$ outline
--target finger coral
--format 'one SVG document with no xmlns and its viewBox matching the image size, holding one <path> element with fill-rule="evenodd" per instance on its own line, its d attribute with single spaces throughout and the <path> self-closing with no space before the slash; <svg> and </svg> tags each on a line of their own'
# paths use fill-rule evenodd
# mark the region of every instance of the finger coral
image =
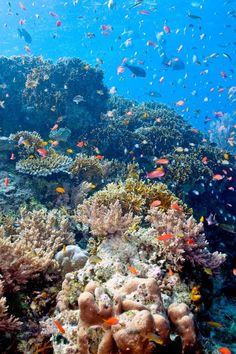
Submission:
<svg viewBox="0 0 236 354">
<path fill-rule="evenodd" d="M 73 177 L 80 177 L 81 179 L 85 179 L 88 181 L 100 178 L 104 175 L 104 169 L 102 163 L 94 156 L 88 156 L 84 154 L 77 154 L 75 159 L 70 167 L 69 172 Z"/>
</svg>

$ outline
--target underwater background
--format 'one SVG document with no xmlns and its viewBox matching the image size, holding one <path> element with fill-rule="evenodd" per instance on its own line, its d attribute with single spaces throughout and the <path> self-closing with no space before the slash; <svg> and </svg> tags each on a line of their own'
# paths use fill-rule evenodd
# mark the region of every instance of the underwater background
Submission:
<svg viewBox="0 0 236 354">
<path fill-rule="evenodd" d="M 155 353 L 236 354 L 236 140 L 235 25 L 236 12 L 235 1 L 157 1 L 153 0 L 107 1 L 25 1 L 0 1 L 0 158 L 0 353 L 150 354 Z"/>
</svg>

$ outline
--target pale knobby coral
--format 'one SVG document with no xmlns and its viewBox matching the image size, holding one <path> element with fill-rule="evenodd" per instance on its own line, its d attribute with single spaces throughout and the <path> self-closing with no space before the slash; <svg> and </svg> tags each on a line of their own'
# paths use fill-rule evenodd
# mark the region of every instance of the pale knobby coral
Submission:
<svg viewBox="0 0 236 354">
<path fill-rule="evenodd" d="M 103 177 L 104 173 L 103 163 L 98 159 L 94 156 L 90 156 L 83 154 L 77 154 L 75 159 L 70 167 L 69 172 L 73 177 L 80 177 L 81 179 L 85 179 L 88 181 L 94 180 L 100 178 L 100 179 Z"/>
</svg>

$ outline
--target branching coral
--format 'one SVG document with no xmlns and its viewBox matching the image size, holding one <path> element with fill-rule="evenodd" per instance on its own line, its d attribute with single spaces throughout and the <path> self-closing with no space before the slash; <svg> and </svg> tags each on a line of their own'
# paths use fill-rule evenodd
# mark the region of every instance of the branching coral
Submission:
<svg viewBox="0 0 236 354">
<path fill-rule="evenodd" d="M 9 317 L 8 312 L 8 308 L 6 304 L 6 298 L 2 295 L 4 294 L 4 290 L 3 281 L 0 280 L 0 333 L 2 332 L 6 332 L 18 330 L 21 327 L 22 323 L 16 318 L 11 315 Z"/>
<path fill-rule="evenodd" d="M 26 247 L 24 240 L 20 241 L 11 242 L 9 239 L 4 237 L 4 231 L 5 230 L 1 229 L 0 242 L 0 251 L 1 255 L 0 262 L 0 274 L 2 275 L 4 282 L 4 292 L 15 292 L 19 290 L 21 286 L 26 284 L 28 281 L 40 276 L 40 273 L 47 272 L 50 268 L 56 270 L 56 264 L 50 259 L 52 258 L 46 256 L 41 258 L 35 255 L 30 247 Z"/>
<path fill-rule="evenodd" d="M 217 252 L 211 253 L 207 250 L 208 243 L 203 233 L 203 226 L 201 223 L 197 224 L 193 217 L 188 217 L 182 212 L 174 210 L 170 210 L 165 213 L 160 212 L 157 208 L 153 208 L 149 211 L 149 215 L 145 219 L 150 222 L 153 230 L 150 232 L 154 237 L 154 242 L 158 251 L 159 257 L 166 260 L 167 263 L 180 271 L 186 261 L 192 264 L 193 267 L 199 266 L 202 267 L 208 267 L 212 269 L 218 268 L 225 260 L 225 255 Z M 161 235 L 170 235 L 165 237 L 161 240 Z"/>
<path fill-rule="evenodd" d="M 109 207 L 102 205 L 99 206 L 98 202 L 95 200 L 91 205 L 85 203 L 79 207 L 78 214 L 78 221 L 89 226 L 91 231 L 91 234 L 95 236 L 102 237 L 111 235 L 118 236 L 124 234 L 130 227 L 139 223 L 140 219 L 139 217 L 135 216 L 130 212 L 123 215 L 121 206 L 118 200 L 113 204 L 109 205 Z"/>
<path fill-rule="evenodd" d="M 25 243 L 26 247 L 30 247 L 36 254 L 41 255 L 54 255 L 58 250 L 62 248 L 63 244 L 66 245 L 74 243 L 74 235 L 71 230 L 68 218 L 57 210 L 48 211 L 45 209 L 36 210 L 32 212 L 28 212 L 24 209 L 22 209 L 18 227 L 16 231 L 17 233 L 16 239 L 21 241 Z"/>
</svg>

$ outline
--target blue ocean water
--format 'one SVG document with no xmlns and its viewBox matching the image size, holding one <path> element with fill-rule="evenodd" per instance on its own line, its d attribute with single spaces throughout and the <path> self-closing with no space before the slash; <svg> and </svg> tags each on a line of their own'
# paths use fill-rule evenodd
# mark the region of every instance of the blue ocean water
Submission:
<svg viewBox="0 0 236 354">
<path fill-rule="evenodd" d="M 196 127 L 207 131 L 209 122 L 214 119 L 214 112 L 221 111 L 232 114 L 235 108 L 233 103 L 228 100 L 228 89 L 235 84 L 234 66 L 235 62 L 235 0 L 217 1 L 184 1 L 128 0 L 118 1 L 102 1 L 85 0 L 63 1 L 32 1 L 26 0 L 21 3 L 17 1 L 1 1 L 0 24 L 2 35 L 0 46 L 0 55 L 41 55 L 45 58 L 55 61 L 59 58 L 75 56 L 87 61 L 90 65 L 99 65 L 104 72 L 107 87 L 116 87 L 120 95 L 140 101 L 154 101 L 166 103 L 174 108 Z M 122 64 L 124 58 L 143 67 L 147 74 L 145 78 L 133 77 L 130 71 L 126 69 L 123 74 L 117 75 L 117 67 Z M 170 58 L 178 58 L 186 64 L 184 70 L 176 70 L 162 64 L 163 57 L 159 54 L 163 52 Z M 26 51 L 24 38 L 20 38 L 18 28 L 27 30 L 32 38 L 32 42 L 28 45 L 30 52 Z M 176 107 L 178 100 L 184 100 L 184 106 Z M 163 44 L 157 38 L 164 31 Z M 165 33 L 165 25 L 169 27 L 170 33 Z M 210 118 L 208 123 L 204 124 L 205 117 Z"/>
</svg>

